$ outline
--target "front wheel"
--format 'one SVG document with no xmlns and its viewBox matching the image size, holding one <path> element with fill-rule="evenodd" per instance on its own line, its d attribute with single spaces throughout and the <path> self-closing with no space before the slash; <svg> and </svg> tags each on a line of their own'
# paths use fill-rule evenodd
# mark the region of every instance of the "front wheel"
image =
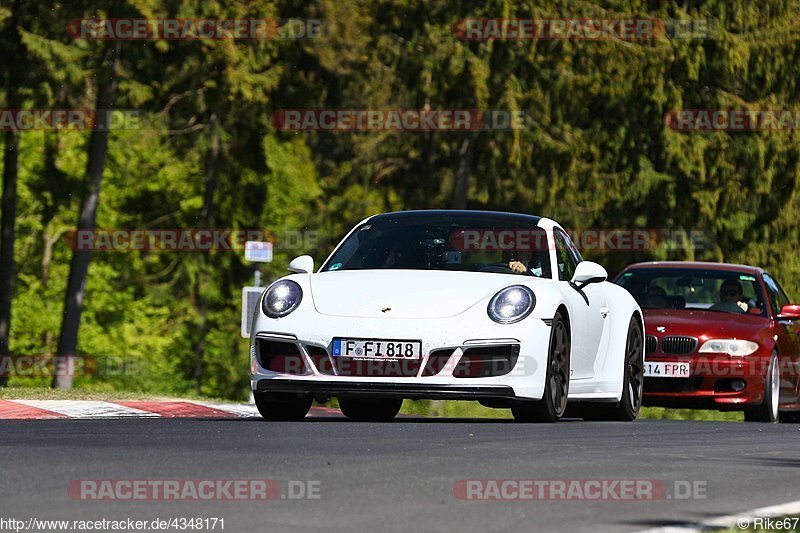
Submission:
<svg viewBox="0 0 800 533">
<path fill-rule="evenodd" d="M 564 413 L 567 403 L 569 384 L 570 360 L 570 339 L 567 324 L 560 312 L 556 312 L 553 320 L 545 381 L 545 388 L 542 400 L 536 401 L 521 401 L 512 405 L 511 410 L 516 421 L 523 422 L 546 422 L 550 423 L 558 421 Z"/>
<path fill-rule="evenodd" d="M 778 422 L 779 416 L 778 411 L 780 391 L 780 379 L 777 353 L 773 352 L 770 362 L 764 386 L 764 398 L 761 404 L 754 407 L 746 408 L 744 413 L 745 421 L 752 422 L 763 422 L 774 423 Z"/>
<path fill-rule="evenodd" d="M 298 421 L 303 419 L 309 411 L 313 401 L 312 396 L 297 397 L 296 395 L 282 394 L 267 394 L 260 392 L 254 392 L 254 401 L 259 412 L 264 419 L 274 421 Z"/>
<path fill-rule="evenodd" d="M 376 422 L 387 422 L 393 419 L 399 412 L 403 401 L 402 399 L 344 398 L 339 398 L 339 405 L 340 409 L 345 416 L 354 420 Z"/>
</svg>

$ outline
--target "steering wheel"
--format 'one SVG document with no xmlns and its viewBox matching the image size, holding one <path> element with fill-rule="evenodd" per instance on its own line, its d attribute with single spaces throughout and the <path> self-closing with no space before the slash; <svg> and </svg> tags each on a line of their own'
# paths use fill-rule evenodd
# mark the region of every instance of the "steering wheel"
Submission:
<svg viewBox="0 0 800 533">
<path fill-rule="evenodd" d="M 499 263 L 493 264 L 482 266 L 477 270 L 481 272 L 498 273 L 516 273 L 512 269 L 505 264 Z"/>
</svg>

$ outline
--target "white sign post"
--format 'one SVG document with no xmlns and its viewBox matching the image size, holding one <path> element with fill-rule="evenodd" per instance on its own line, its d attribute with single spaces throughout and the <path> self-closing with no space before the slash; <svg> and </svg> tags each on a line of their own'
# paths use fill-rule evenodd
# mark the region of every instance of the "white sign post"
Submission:
<svg viewBox="0 0 800 533">
<path fill-rule="evenodd" d="M 246 338 L 250 336 L 250 328 L 256 308 L 261 295 L 264 289 L 261 285 L 261 274 L 256 266 L 254 273 L 254 286 L 250 287 L 243 287 L 242 292 L 242 307 L 241 330 L 241 336 Z M 264 241 L 247 241 L 245 244 L 245 260 L 256 263 L 263 262 L 272 262 L 273 258 L 273 243 Z"/>
<path fill-rule="evenodd" d="M 243 287 L 242 292 L 242 304 L 241 327 L 241 336 L 248 339 L 250 335 L 250 330 L 255 312 L 260 298 L 264 290 L 264 287 Z"/>
<path fill-rule="evenodd" d="M 245 244 L 245 260 L 253 262 L 272 262 L 273 258 L 273 243 L 264 241 L 247 241 Z"/>
</svg>

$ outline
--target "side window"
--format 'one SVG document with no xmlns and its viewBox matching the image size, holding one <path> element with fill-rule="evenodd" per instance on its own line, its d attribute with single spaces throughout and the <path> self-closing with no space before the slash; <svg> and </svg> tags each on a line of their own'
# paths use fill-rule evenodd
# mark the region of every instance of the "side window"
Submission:
<svg viewBox="0 0 800 533">
<path fill-rule="evenodd" d="M 785 293 L 775 280 L 769 274 L 764 274 L 763 277 L 769 296 L 770 304 L 774 314 L 778 314 L 782 306 L 787 305 L 790 303 L 788 298 Z"/>
<path fill-rule="evenodd" d="M 576 267 L 579 261 L 574 254 L 577 254 L 577 251 L 571 250 L 571 243 L 565 233 L 556 227 L 554 230 L 554 237 L 556 248 L 556 258 L 559 280 L 564 281 L 571 281 Z"/>
<path fill-rule="evenodd" d="M 567 249 L 576 265 L 583 261 L 583 259 L 580 253 L 568 235 L 565 235 L 567 247 Z"/>
</svg>

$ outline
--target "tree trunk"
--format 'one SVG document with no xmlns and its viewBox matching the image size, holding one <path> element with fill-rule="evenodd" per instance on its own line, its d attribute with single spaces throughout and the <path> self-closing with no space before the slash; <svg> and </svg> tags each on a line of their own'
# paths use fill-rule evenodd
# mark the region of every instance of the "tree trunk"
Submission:
<svg viewBox="0 0 800 533">
<path fill-rule="evenodd" d="M 459 157 L 458 166 L 456 171 L 453 198 L 453 209 L 464 209 L 467 207 L 469 187 L 469 179 L 472 169 L 474 148 L 476 133 L 470 132 L 463 139 L 459 152 Z"/>
<path fill-rule="evenodd" d="M 206 281 L 206 265 L 211 257 L 203 255 L 201 260 L 202 264 L 195 283 L 194 293 L 199 315 L 195 340 L 192 347 L 194 362 L 192 369 L 192 378 L 195 384 L 195 390 L 199 395 L 202 391 L 202 386 L 204 374 L 204 359 L 208 329 L 208 306 L 203 292 Z M 213 228 L 215 221 L 215 194 L 218 180 L 217 176 L 220 156 L 220 138 L 219 134 L 217 117 L 214 113 L 210 120 L 209 130 L 210 140 L 209 147 L 206 157 L 206 169 L 204 183 L 204 196 L 202 216 L 202 223 L 204 228 Z"/>
<path fill-rule="evenodd" d="M 19 146 L 19 132 L 10 129 L 4 134 L 5 152 L 4 150 L 3 185 L 1 205 L 2 213 L 0 220 L 0 369 L 9 368 L 4 359 L 10 354 L 10 344 L 9 339 L 14 275 L 15 223 L 16 215 Z M 24 54 L 17 25 L 22 0 L 17 0 L 14 4 L 8 28 L 9 34 L 7 54 L 15 58 L 6 71 L 7 86 L 6 91 L 7 99 L 6 103 L 9 109 L 19 109 L 22 103 L 19 91 L 21 80 L 22 65 L 25 61 Z M 0 373 L 0 386 L 6 386 L 8 377 L 3 369 Z"/>
<path fill-rule="evenodd" d="M 113 105 L 116 87 L 116 71 L 119 42 L 110 40 L 106 46 L 103 64 L 105 67 L 98 79 L 96 106 L 97 123 L 93 127 L 89 140 L 87 169 L 86 173 L 89 186 L 83 201 L 77 227 L 78 231 L 94 231 L 109 134 L 108 127 L 100 117 L 100 113 L 110 111 Z M 76 352 L 79 326 L 82 312 L 85 287 L 91 252 L 87 250 L 75 250 L 72 255 L 64 307 L 64 312 L 57 352 L 59 363 L 54 371 L 53 387 L 70 389 L 72 385 L 73 358 Z"/>
<path fill-rule="evenodd" d="M 9 338 L 13 290 L 14 270 L 15 224 L 17 195 L 18 159 L 18 150 L 19 134 L 15 131 L 6 131 L 5 136 L 5 144 L 2 203 L 2 216 L 0 220 L 1 233 L 0 242 L 0 369 L 9 368 L 2 359 L 10 354 Z M 2 371 L 0 375 L 0 386 L 5 386 L 7 382 L 7 377 Z"/>
</svg>

